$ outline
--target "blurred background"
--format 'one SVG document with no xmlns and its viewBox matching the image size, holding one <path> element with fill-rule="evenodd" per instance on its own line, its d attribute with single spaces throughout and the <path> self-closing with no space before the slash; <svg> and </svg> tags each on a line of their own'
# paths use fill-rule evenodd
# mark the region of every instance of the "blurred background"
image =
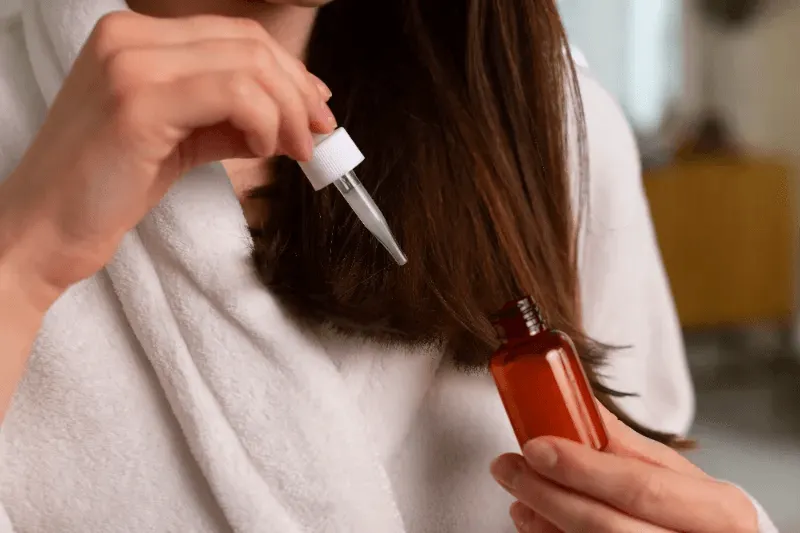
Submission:
<svg viewBox="0 0 800 533">
<path fill-rule="evenodd" d="M 0 0 L 0 17 L 10 13 L 14 10 L 19 3 L 19 0 Z"/>
<path fill-rule="evenodd" d="M 697 416 L 693 432 L 700 448 L 689 456 L 711 474 L 743 485 L 764 504 L 782 532 L 800 532 L 800 325 L 798 318 L 798 192 L 797 182 L 800 165 L 800 0 L 562 0 L 560 4 L 572 45 L 582 53 L 590 70 L 621 103 L 639 138 L 646 188 L 660 244 L 684 331 L 698 395 Z"/>
<path fill-rule="evenodd" d="M 798 313 L 798 249 L 800 227 L 798 175 L 800 155 L 800 0 L 561 0 L 560 5 L 573 46 L 582 52 L 590 70 L 621 103 L 639 138 L 645 172 L 644 179 L 659 240 L 686 337 L 689 358 L 698 392 L 698 411 L 694 434 L 701 446 L 689 456 L 711 474 L 743 485 L 764 504 L 782 532 L 800 533 L 800 317 Z M 0 16 L 11 11 L 18 0 L 0 0 Z"/>
</svg>

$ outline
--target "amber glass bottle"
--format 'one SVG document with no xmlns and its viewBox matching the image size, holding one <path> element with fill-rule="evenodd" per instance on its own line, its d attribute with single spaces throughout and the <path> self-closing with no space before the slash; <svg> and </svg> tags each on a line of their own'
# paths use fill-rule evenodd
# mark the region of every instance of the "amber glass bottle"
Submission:
<svg viewBox="0 0 800 533">
<path fill-rule="evenodd" d="M 530 297 L 526 297 L 509 303 L 491 319 L 503 345 L 492 355 L 490 368 L 512 426 L 521 447 L 529 440 L 543 436 L 556 436 L 580 442 L 599 450 L 605 449 L 608 443 L 607 432 L 573 342 L 566 334 L 548 328 L 544 322 L 538 308 Z"/>
</svg>

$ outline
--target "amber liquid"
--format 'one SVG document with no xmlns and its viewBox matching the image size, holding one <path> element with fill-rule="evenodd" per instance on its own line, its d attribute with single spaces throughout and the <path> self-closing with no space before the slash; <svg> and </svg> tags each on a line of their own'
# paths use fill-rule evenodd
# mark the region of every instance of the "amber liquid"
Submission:
<svg viewBox="0 0 800 533">
<path fill-rule="evenodd" d="M 608 436 L 589 384 L 573 343 L 566 335 L 558 331 L 545 329 L 536 335 L 511 338 L 491 357 L 490 368 L 517 439 L 521 447 L 529 440 L 543 436 L 556 436 L 579 442 L 598 450 L 604 450 L 608 444 Z"/>
</svg>

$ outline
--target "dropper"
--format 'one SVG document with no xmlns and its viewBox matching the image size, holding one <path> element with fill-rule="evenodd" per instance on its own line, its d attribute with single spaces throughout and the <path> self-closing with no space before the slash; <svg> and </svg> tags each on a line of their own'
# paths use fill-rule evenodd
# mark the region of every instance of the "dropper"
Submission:
<svg viewBox="0 0 800 533">
<path fill-rule="evenodd" d="M 389 253 L 399 266 L 407 264 L 407 258 L 396 241 L 382 213 L 356 176 L 354 170 L 365 158 L 344 128 L 339 128 L 329 134 L 314 134 L 315 147 L 312 160 L 298 163 L 316 191 L 320 190 L 333 183 L 361 221 Z"/>
</svg>

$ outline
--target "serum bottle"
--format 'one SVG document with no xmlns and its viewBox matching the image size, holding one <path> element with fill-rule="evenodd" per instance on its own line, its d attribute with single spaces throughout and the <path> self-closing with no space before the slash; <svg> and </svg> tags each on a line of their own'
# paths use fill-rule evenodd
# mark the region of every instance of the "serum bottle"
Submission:
<svg viewBox="0 0 800 533">
<path fill-rule="evenodd" d="M 598 450 L 604 450 L 608 444 L 607 432 L 573 342 L 565 333 L 547 328 L 538 308 L 529 296 L 509 303 L 491 319 L 502 343 L 490 360 L 491 371 L 520 447 L 532 439 L 544 436 L 556 436 L 579 442 Z"/>
</svg>

